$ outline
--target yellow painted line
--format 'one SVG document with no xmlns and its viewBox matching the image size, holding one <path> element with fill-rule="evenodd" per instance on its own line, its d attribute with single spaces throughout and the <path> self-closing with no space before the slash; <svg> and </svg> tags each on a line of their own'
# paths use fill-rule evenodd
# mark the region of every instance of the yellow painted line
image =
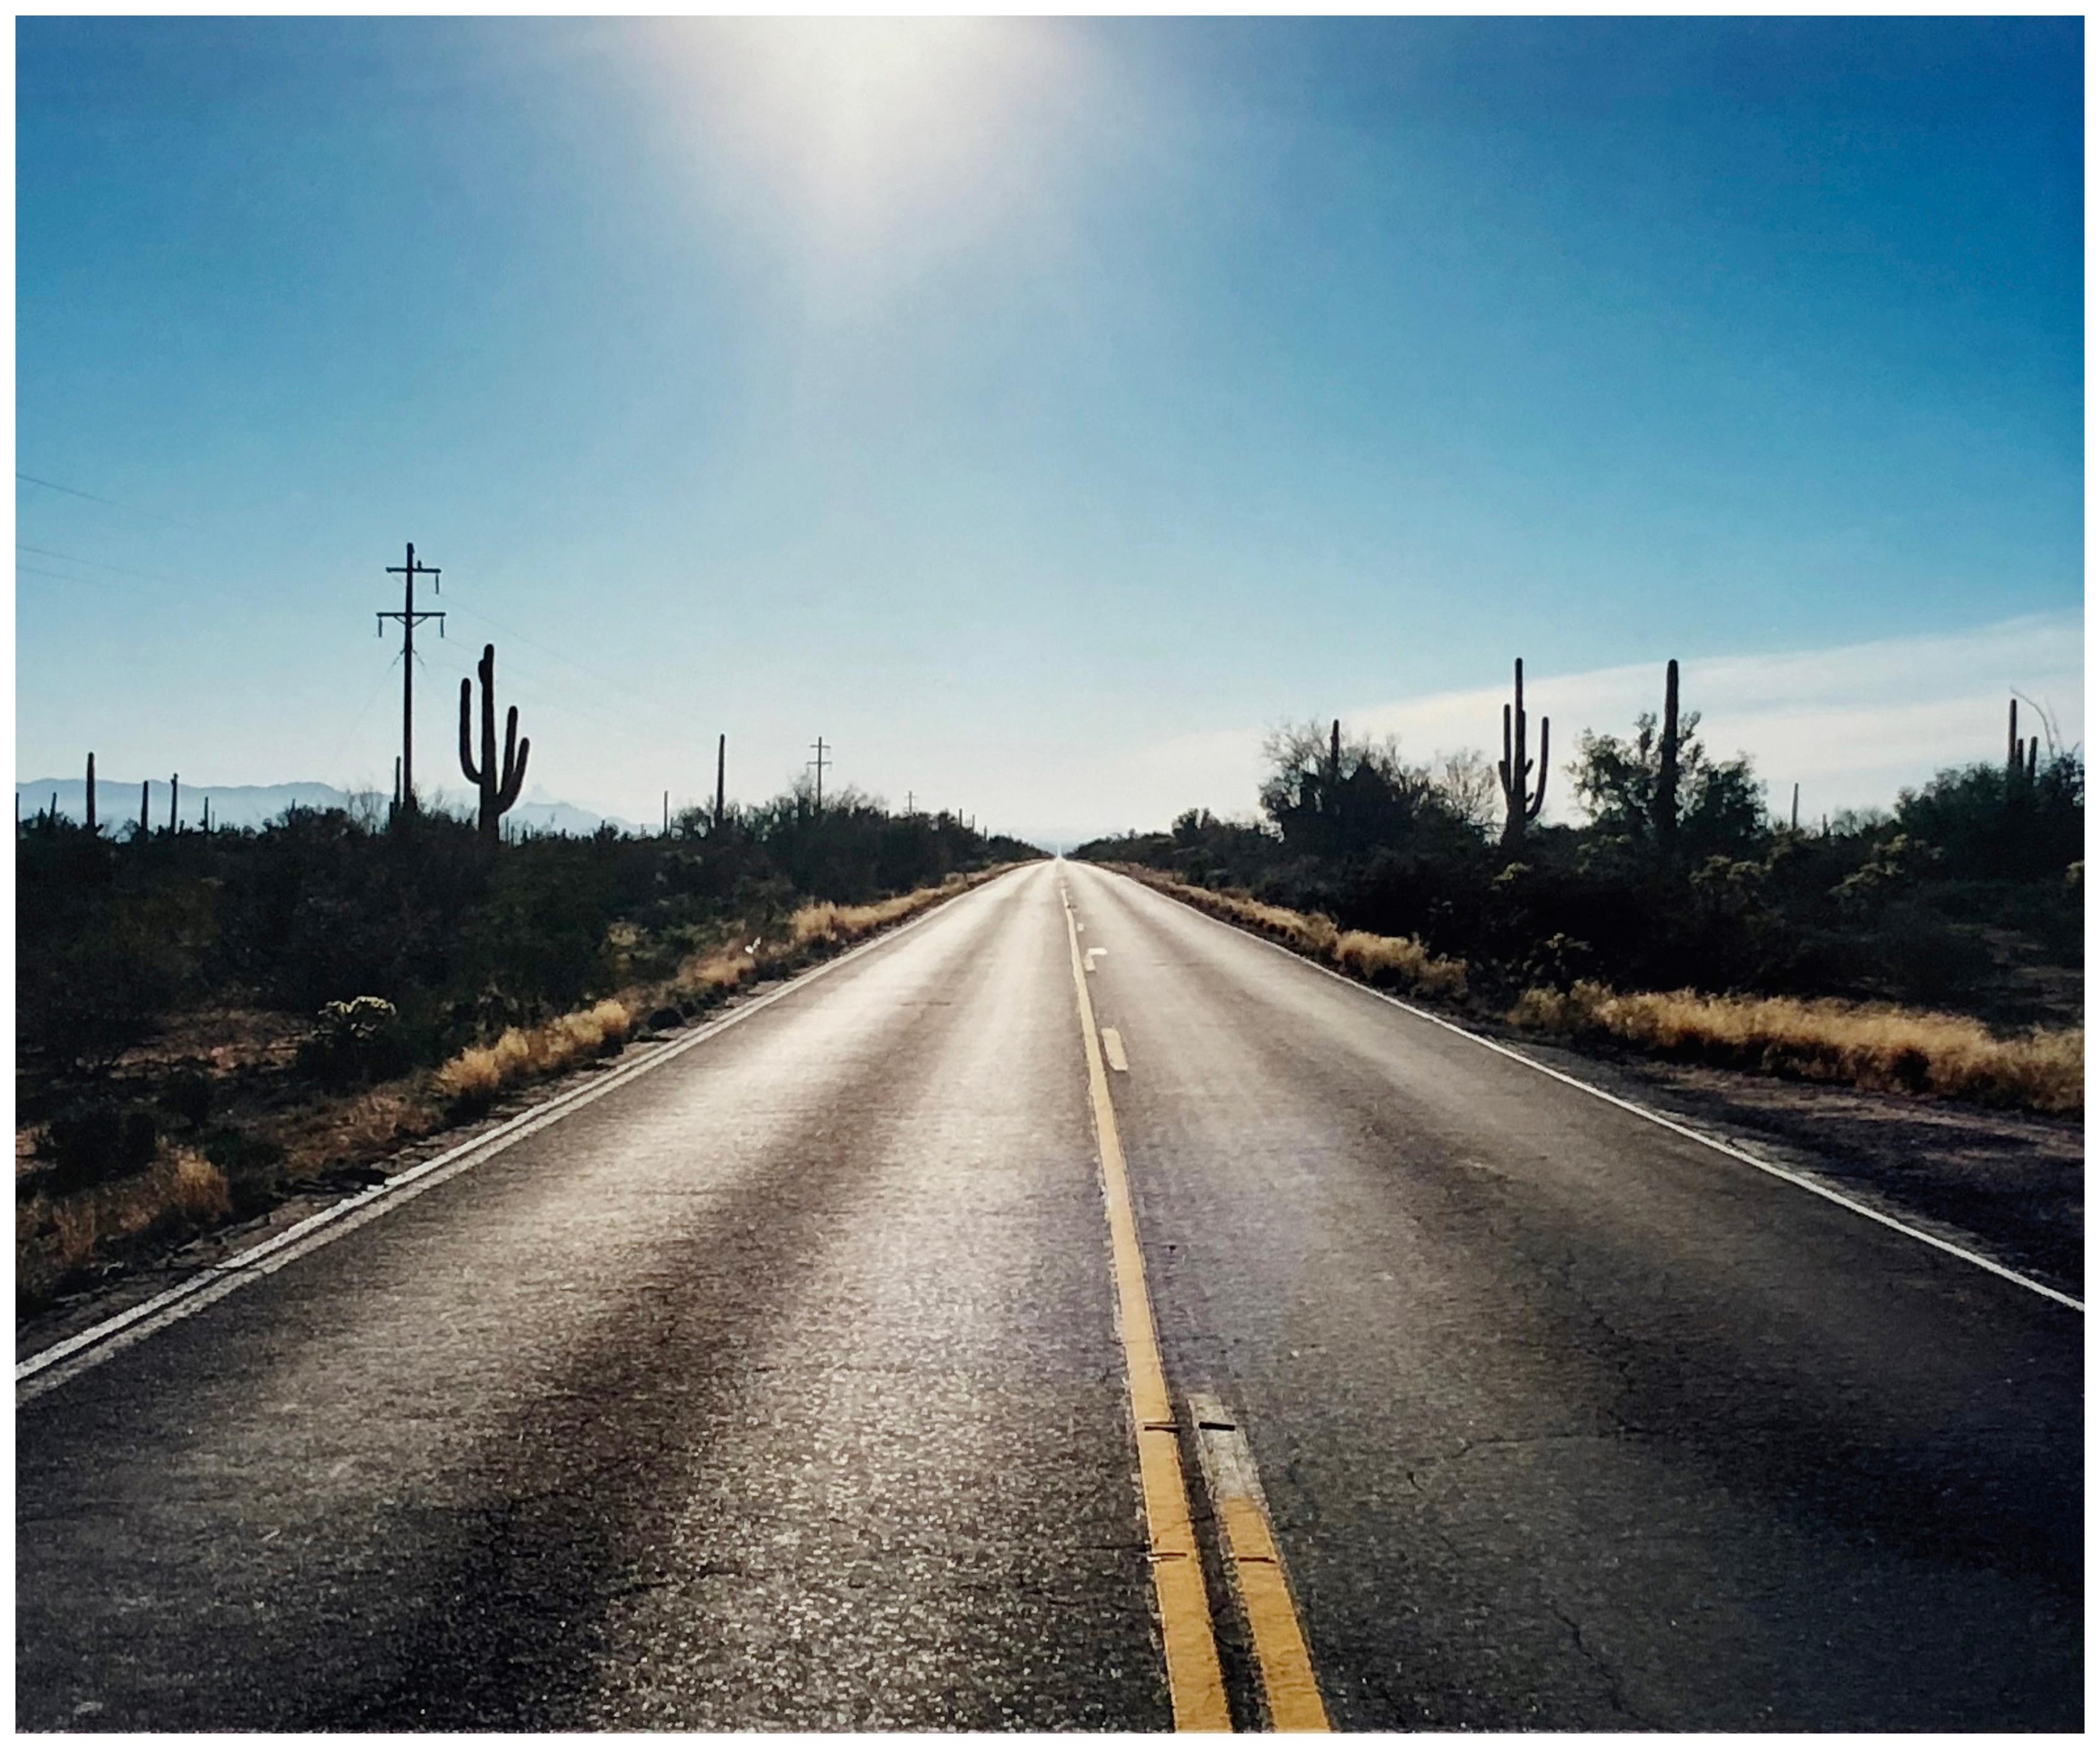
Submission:
<svg viewBox="0 0 2100 1749">
<path fill-rule="evenodd" d="M 1233 1577 L 1255 1652 L 1272 1725 L 1277 1731 L 1323 1732 L 1331 1729 L 1314 1674 L 1309 1650 L 1291 1597 L 1255 1465 L 1243 1434 L 1215 1398 L 1191 1394 L 1190 1403 L 1207 1487 L 1220 1530 L 1225 1566 Z"/>
<path fill-rule="evenodd" d="M 1101 1040 L 1109 1068 L 1121 1073 L 1128 1073 L 1128 1063 L 1119 1032 L 1114 1028 L 1102 1028 L 1100 1031 Z"/>
<path fill-rule="evenodd" d="M 1155 1594 L 1160 1616 L 1174 1725 L 1177 1730 L 1231 1731 L 1232 1727 L 1174 1424 L 1101 1046 L 1086 981 L 1075 919 L 1067 901 L 1068 934 L 1104 1187 L 1121 1338 L 1124 1350 Z"/>
</svg>

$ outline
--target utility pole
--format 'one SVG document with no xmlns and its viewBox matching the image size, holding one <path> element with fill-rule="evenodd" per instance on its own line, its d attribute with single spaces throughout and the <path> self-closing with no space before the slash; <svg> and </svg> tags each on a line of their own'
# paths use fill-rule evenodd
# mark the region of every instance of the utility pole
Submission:
<svg viewBox="0 0 2100 1749">
<path fill-rule="evenodd" d="M 668 790 L 663 791 L 663 817 L 662 835 L 668 839 L 669 834 L 670 816 L 668 804 Z"/>
<path fill-rule="evenodd" d="M 908 789 L 906 813 L 907 817 L 911 817 L 914 812 L 913 804 L 914 792 Z"/>
<path fill-rule="evenodd" d="M 375 613 L 382 636 L 386 619 L 400 620 L 404 633 L 404 711 L 399 812 L 413 812 L 412 770 L 412 711 L 413 633 L 416 625 L 426 620 L 436 619 L 443 637 L 444 613 L 417 610 L 415 605 L 415 583 L 417 575 L 429 575 L 437 589 L 441 569 L 417 563 L 412 543 L 408 543 L 404 566 L 386 566 L 387 573 L 404 575 L 404 604 L 402 610 Z"/>
<path fill-rule="evenodd" d="M 814 767 L 815 773 L 814 809 L 821 813 L 823 770 L 827 764 L 835 764 L 835 760 L 827 760 L 825 756 L 826 744 L 821 734 L 813 745 L 817 757 L 810 764 Z"/>
<path fill-rule="evenodd" d="M 713 824 L 718 831 L 724 824 L 726 808 L 726 731 L 718 736 L 717 768 L 717 779 L 715 799 Z"/>
</svg>

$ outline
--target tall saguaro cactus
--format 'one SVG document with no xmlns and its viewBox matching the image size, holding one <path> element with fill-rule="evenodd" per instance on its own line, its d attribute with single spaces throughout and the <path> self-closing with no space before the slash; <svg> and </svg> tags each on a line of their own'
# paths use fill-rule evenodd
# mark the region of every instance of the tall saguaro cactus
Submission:
<svg viewBox="0 0 2100 1749">
<path fill-rule="evenodd" d="M 479 791 L 479 830 L 483 843 L 493 845 L 501 839 L 501 817 L 514 805 L 521 791 L 530 749 L 530 738 L 519 741 L 517 707 L 510 707 L 501 768 L 496 764 L 494 646 L 488 644 L 477 668 L 482 687 L 480 719 L 480 760 L 478 766 L 474 757 L 470 731 L 472 682 L 462 678 L 460 705 L 460 758 L 464 775 Z"/>
<path fill-rule="evenodd" d="M 87 831 L 91 835 L 97 832 L 95 755 L 90 751 L 87 755 L 85 799 L 85 822 Z"/>
<path fill-rule="evenodd" d="M 2018 729 L 2018 701 L 2016 697 L 2009 702 L 2009 724 L 2007 761 L 2008 792 L 2018 790 L 2023 784 L 2032 784 L 2036 775 L 2038 759 L 2039 737 L 2029 737 L 2023 755 Z"/>
<path fill-rule="evenodd" d="M 1538 757 L 1535 762 L 1528 756 L 1527 718 L 1524 703 L 1523 667 L 1521 658 L 1515 662 L 1515 707 L 1506 705 L 1503 711 L 1503 756 L 1498 769 L 1506 804 L 1506 817 L 1501 843 L 1507 851 L 1520 846 L 1526 826 L 1538 817 L 1546 790 L 1551 719 L 1541 718 Z M 1535 764 L 1538 774 L 1535 788 L 1529 782 Z"/>
<path fill-rule="evenodd" d="M 1679 664 L 1674 658 L 1667 663 L 1665 704 L 1653 808 L 1652 823 L 1657 845 L 1666 860 L 1674 853 L 1679 819 L 1678 802 L 1680 776 L 1679 681 Z"/>
</svg>

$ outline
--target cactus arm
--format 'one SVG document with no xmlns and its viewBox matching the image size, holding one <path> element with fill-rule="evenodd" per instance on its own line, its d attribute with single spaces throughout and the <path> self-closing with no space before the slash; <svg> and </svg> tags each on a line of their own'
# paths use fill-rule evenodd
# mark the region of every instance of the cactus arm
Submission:
<svg viewBox="0 0 2100 1749">
<path fill-rule="evenodd" d="M 1511 707 L 1506 703 L 1503 707 L 1503 756 L 1498 766 L 1498 776 L 1506 801 L 1514 799 L 1511 784 L 1512 735 Z"/>
<path fill-rule="evenodd" d="M 463 773 L 469 782 L 479 786 L 482 780 L 473 760 L 470 734 L 471 681 L 463 677 L 461 683 L 459 740 L 460 759 Z"/>
<path fill-rule="evenodd" d="M 1536 819 L 1539 814 L 1546 791 L 1549 769 L 1550 716 L 1541 719 L 1541 733 L 1538 764 L 1538 777 L 1536 789 L 1529 806 L 1527 818 Z"/>
<path fill-rule="evenodd" d="M 506 738 L 502 768 L 502 780 L 495 799 L 497 811 L 506 812 L 515 804 L 522 787 L 526 756 L 529 756 L 529 738 L 521 745 L 518 735 L 518 708 L 513 705 L 508 711 Z"/>
</svg>

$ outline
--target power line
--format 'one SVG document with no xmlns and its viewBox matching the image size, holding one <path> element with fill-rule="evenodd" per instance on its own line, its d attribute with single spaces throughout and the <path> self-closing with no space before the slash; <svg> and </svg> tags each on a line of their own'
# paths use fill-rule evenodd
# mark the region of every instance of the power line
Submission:
<svg viewBox="0 0 2100 1749">
<path fill-rule="evenodd" d="M 373 705 L 386 684 L 395 663 L 402 659 L 398 652 L 391 659 L 348 728 L 326 762 L 324 771 L 332 773 L 350 741 L 360 728 Z"/>
<path fill-rule="evenodd" d="M 32 565 L 23 564 L 18 562 L 15 567 L 16 572 L 66 581 L 73 584 L 88 583 L 91 586 L 100 579 L 86 579 Z"/>
<path fill-rule="evenodd" d="M 127 509 L 128 507 L 102 496 L 47 480 L 17 470 L 15 477 L 20 481 L 120 509 Z"/>
<path fill-rule="evenodd" d="M 16 550 L 69 562 L 183 588 L 193 587 L 179 580 L 161 575 L 20 542 L 16 542 Z"/>
<path fill-rule="evenodd" d="M 675 703 L 666 695 L 633 679 L 616 679 L 580 662 L 562 651 L 546 645 L 493 618 L 476 606 L 457 601 L 456 585 L 455 606 L 504 635 L 559 661 L 578 672 L 619 692 L 639 694 L 676 716 L 682 717 L 693 709 L 691 700 Z"/>
<path fill-rule="evenodd" d="M 128 504 L 107 497 L 17 470 L 15 475 L 17 480 L 131 514 L 201 532 L 208 532 L 196 525 L 163 513 Z"/>
</svg>

